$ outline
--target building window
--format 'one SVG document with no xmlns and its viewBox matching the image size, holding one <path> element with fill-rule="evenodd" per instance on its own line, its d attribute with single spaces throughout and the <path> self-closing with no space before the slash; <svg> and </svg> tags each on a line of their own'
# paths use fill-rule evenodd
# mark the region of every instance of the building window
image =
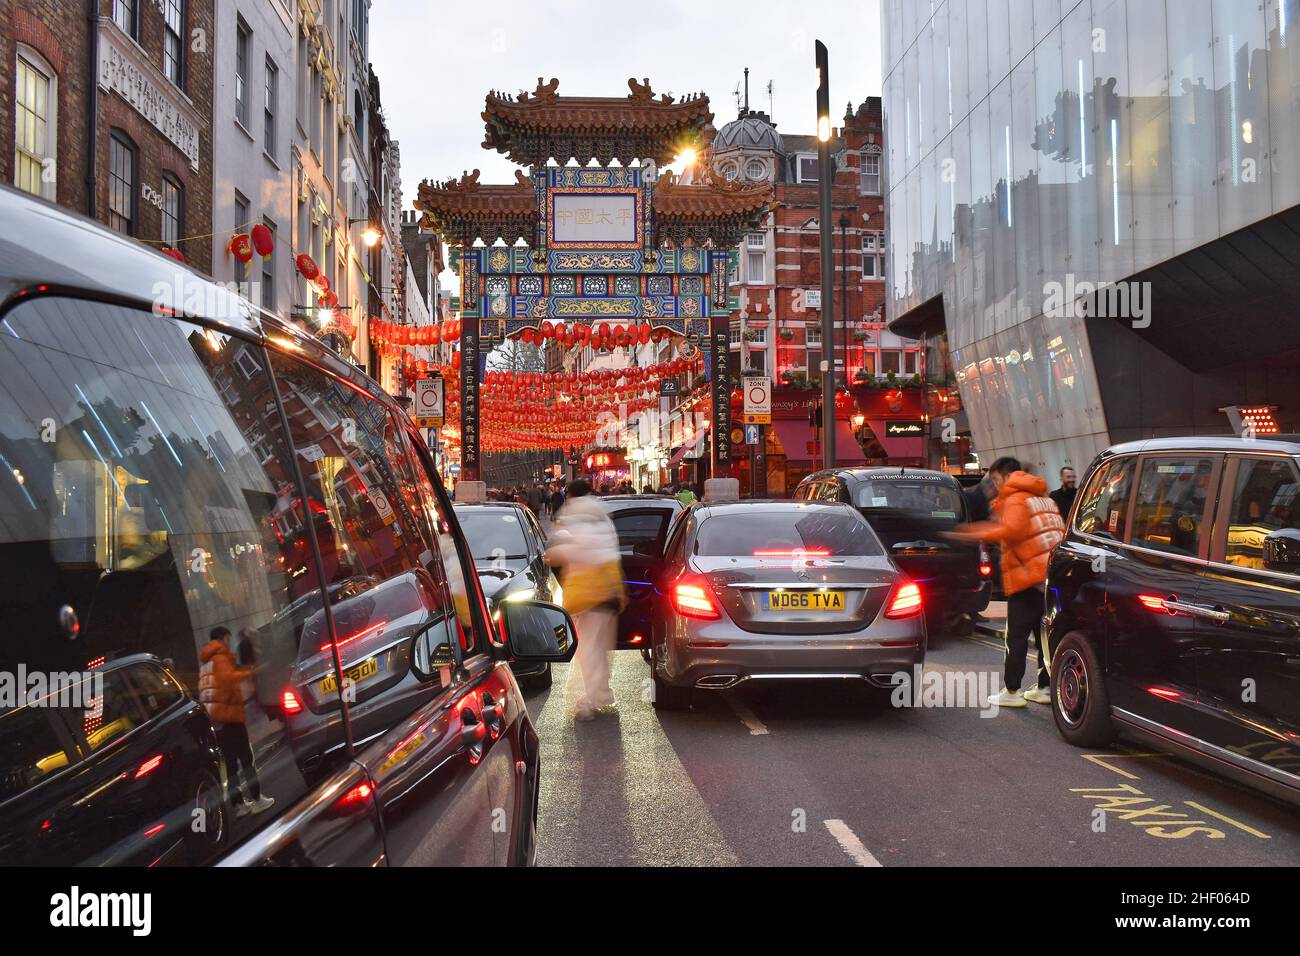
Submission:
<svg viewBox="0 0 1300 956">
<path fill-rule="evenodd" d="M 818 182 L 818 158 L 814 155 L 798 155 L 796 159 L 797 182 L 801 184 L 814 183 Z"/>
<path fill-rule="evenodd" d="M 919 352 L 915 350 L 908 350 L 903 353 L 903 374 L 908 375 L 914 375 L 919 374 L 919 369 L 918 360 Z"/>
<path fill-rule="evenodd" d="M 819 325 L 811 322 L 805 325 L 805 343 L 808 348 L 819 348 L 821 344 L 821 330 Z"/>
<path fill-rule="evenodd" d="M 753 181 L 763 180 L 767 178 L 767 168 L 766 164 L 759 160 L 752 160 L 747 164 L 746 173 L 747 178 Z"/>
<path fill-rule="evenodd" d="M 746 255 L 747 284 L 765 284 L 766 278 L 766 251 L 750 249 Z"/>
<path fill-rule="evenodd" d="M 878 146 L 863 151 L 860 156 L 861 170 L 861 192 L 865 194 L 878 195 L 880 191 L 880 152 Z"/>
<path fill-rule="evenodd" d="M 752 369 L 758 376 L 767 376 L 766 366 L 767 354 L 765 350 L 759 349 L 755 349 L 749 352 L 748 364 L 748 368 Z"/>
<path fill-rule="evenodd" d="M 262 282 L 261 299 L 262 306 L 270 311 L 274 311 L 276 307 L 275 286 L 274 278 L 275 274 L 275 246 L 273 245 L 271 255 L 263 259 L 261 282 Z M 264 216 L 263 223 L 270 232 L 274 240 L 278 241 L 276 236 L 277 230 L 275 222 Z"/>
<path fill-rule="evenodd" d="M 161 238 L 164 244 L 174 248 L 178 246 L 183 232 L 184 210 L 184 200 L 183 187 L 170 175 L 164 174 L 162 182 Z"/>
<path fill-rule="evenodd" d="M 113 0 L 113 21 L 123 32 L 134 39 L 138 39 L 138 0 Z"/>
<path fill-rule="evenodd" d="M 54 199 L 56 167 L 55 161 L 57 92 L 55 75 L 46 62 L 27 47 L 18 45 L 15 74 L 15 185 L 37 196 Z M 48 182 L 44 176 L 47 165 L 49 170 Z"/>
<path fill-rule="evenodd" d="M 165 0 L 164 17 L 164 75 L 178 87 L 184 88 L 184 44 L 182 39 L 184 31 L 184 0 Z"/>
<path fill-rule="evenodd" d="M 251 31 L 242 18 L 238 18 L 237 23 L 235 94 L 235 114 L 237 119 L 246 129 L 249 125 L 249 91 L 248 86 L 249 64 L 249 55 L 251 44 Z"/>
<path fill-rule="evenodd" d="M 863 264 L 863 279 L 884 279 L 883 262 L 884 236 L 882 232 L 865 232 L 862 236 Z"/>
<path fill-rule="evenodd" d="M 891 373 L 898 375 L 901 371 L 901 359 L 902 353 L 898 350 L 881 349 L 880 354 L 880 358 L 881 364 L 880 368 L 881 374 L 887 375 Z"/>
<path fill-rule="evenodd" d="M 235 215 L 234 232 L 240 233 L 248 231 L 250 227 L 249 215 L 250 207 L 249 201 L 242 193 L 235 191 Z M 236 258 L 234 262 L 235 280 L 241 284 L 247 281 L 248 276 L 247 265 Z"/>
<path fill-rule="evenodd" d="M 136 205 L 137 153 L 135 145 L 122 131 L 114 129 L 110 135 L 109 168 L 109 214 L 108 223 L 111 229 L 133 237 L 136 233 Z"/>
<path fill-rule="evenodd" d="M 364 57 L 367 45 L 368 9 L 367 0 L 353 0 L 353 32 Z"/>
<path fill-rule="evenodd" d="M 278 78 L 278 68 L 272 59 L 268 55 L 265 66 L 264 103 L 264 149 L 266 153 L 274 158 L 276 150 L 276 138 L 275 115 L 277 100 Z"/>
<path fill-rule="evenodd" d="M 873 350 L 864 350 L 862 357 L 862 370 L 865 375 L 874 377 L 876 374 L 876 352 Z"/>
<path fill-rule="evenodd" d="M 739 170 L 737 164 L 728 162 L 722 165 L 721 172 L 724 178 L 729 181 L 733 181 L 739 176 Z"/>
<path fill-rule="evenodd" d="M 767 331 L 766 327 L 761 327 L 757 328 L 751 327 L 747 330 L 750 341 L 752 345 L 765 345 L 767 341 Z"/>
</svg>

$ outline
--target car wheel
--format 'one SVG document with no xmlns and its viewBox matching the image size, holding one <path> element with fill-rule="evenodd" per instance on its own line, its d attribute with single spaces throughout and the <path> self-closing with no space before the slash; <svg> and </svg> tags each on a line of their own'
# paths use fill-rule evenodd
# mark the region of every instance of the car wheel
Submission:
<svg viewBox="0 0 1300 956">
<path fill-rule="evenodd" d="M 659 676 L 656 658 L 658 652 L 657 647 L 652 645 L 651 650 L 652 654 L 650 664 L 653 683 L 653 708 L 658 711 L 665 711 L 682 710 L 689 706 L 691 699 L 691 687 L 679 687 L 668 683 Z"/>
<path fill-rule="evenodd" d="M 229 817 L 228 808 L 219 779 L 209 771 L 199 771 L 191 780 L 187 787 L 191 810 L 186 841 L 197 862 L 206 862 L 210 854 L 224 844 L 228 838 Z M 203 820 L 203 829 L 197 832 L 192 825 L 198 820 Z"/>
<path fill-rule="evenodd" d="M 1074 632 L 1064 638 L 1053 655 L 1051 670 L 1051 693 L 1054 719 L 1059 732 L 1069 742 L 1080 747 L 1099 747 L 1107 745 L 1115 738 L 1116 732 L 1110 716 L 1109 701 L 1101 666 L 1094 648 L 1084 635 Z"/>
</svg>

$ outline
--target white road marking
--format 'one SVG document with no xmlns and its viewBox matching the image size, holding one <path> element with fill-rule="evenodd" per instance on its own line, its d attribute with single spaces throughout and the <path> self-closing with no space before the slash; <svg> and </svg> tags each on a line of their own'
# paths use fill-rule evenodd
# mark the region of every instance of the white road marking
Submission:
<svg viewBox="0 0 1300 956">
<path fill-rule="evenodd" d="M 882 865 L 861 842 L 854 832 L 841 819 L 823 820 L 823 824 L 844 850 L 857 865 L 865 867 L 882 867 Z"/>
<path fill-rule="evenodd" d="M 751 735 L 769 735 L 769 730 L 751 710 L 730 693 L 723 694 L 729 704 L 741 721 L 749 730 Z"/>
</svg>

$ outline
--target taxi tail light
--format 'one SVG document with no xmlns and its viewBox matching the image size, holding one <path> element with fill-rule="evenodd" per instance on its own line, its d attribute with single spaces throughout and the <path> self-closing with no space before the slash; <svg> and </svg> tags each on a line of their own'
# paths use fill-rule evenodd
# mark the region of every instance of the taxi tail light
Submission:
<svg viewBox="0 0 1300 956">
<path fill-rule="evenodd" d="M 990 555 L 986 545 L 981 542 L 979 548 L 979 572 L 982 577 L 990 577 L 992 574 L 992 567 Z"/>
<path fill-rule="evenodd" d="M 158 754 L 145 761 L 139 766 L 134 775 L 134 779 L 138 780 L 148 775 L 162 765 L 164 758 L 164 754 Z"/>
<path fill-rule="evenodd" d="M 1175 610 L 1169 608 L 1166 602 L 1169 600 L 1177 600 L 1173 597 L 1167 598 L 1158 595 L 1142 594 L 1138 594 L 1138 601 L 1147 609 L 1156 612 L 1166 613 L 1173 615 L 1177 613 Z"/>
<path fill-rule="evenodd" d="M 922 596 L 919 586 L 914 582 L 904 580 L 895 585 L 884 617 L 891 619 L 898 619 L 905 618 L 921 613 L 923 606 Z"/>
<path fill-rule="evenodd" d="M 284 690 L 282 697 L 282 707 L 286 714 L 295 715 L 301 712 L 303 706 L 301 701 L 293 690 Z"/>
<path fill-rule="evenodd" d="M 721 617 L 709 586 L 702 578 L 687 578 L 675 583 L 672 593 L 673 606 L 676 612 L 684 616 L 705 620 L 715 620 Z"/>
</svg>

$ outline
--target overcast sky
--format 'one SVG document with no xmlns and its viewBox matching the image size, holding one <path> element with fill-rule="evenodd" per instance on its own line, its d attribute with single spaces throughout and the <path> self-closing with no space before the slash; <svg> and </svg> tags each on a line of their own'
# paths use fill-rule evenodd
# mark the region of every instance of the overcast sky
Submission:
<svg viewBox="0 0 1300 956">
<path fill-rule="evenodd" d="M 511 94 L 536 88 L 538 76 L 559 78 L 559 95 L 627 96 L 627 78 L 649 78 L 656 94 L 708 93 L 718 127 L 736 117 L 734 91 L 750 67 L 750 107 L 768 110 L 767 81 L 773 81 L 772 115 L 780 132 L 815 133 L 815 76 L 813 42 L 819 38 L 829 46 L 832 113 L 837 125 L 846 105 L 880 93 L 879 0 L 752 0 L 746 3 L 670 0 L 641 4 L 586 0 L 501 0 L 453 4 L 440 0 L 380 0 L 372 5 L 370 55 L 381 84 L 381 98 L 391 135 L 400 142 L 403 208 L 411 209 L 418 183 L 425 178 L 441 180 L 479 167 L 482 183 L 512 183 L 515 166 L 499 153 L 482 150 L 484 97 L 491 88 Z"/>
</svg>

